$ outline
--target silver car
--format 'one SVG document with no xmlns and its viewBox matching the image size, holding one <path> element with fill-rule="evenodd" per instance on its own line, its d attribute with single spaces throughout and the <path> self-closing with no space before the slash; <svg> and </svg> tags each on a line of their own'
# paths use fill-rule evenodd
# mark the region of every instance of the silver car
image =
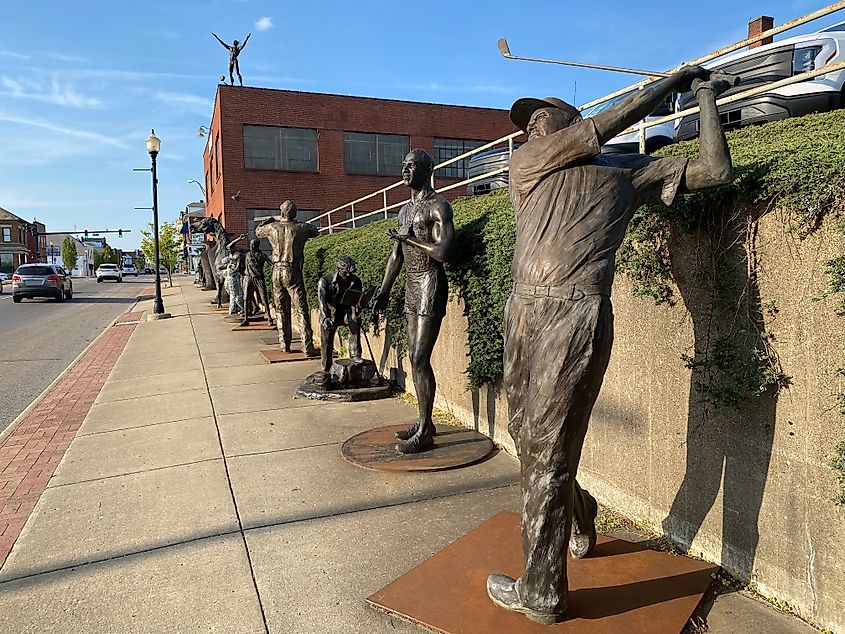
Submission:
<svg viewBox="0 0 845 634">
<path fill-rule="evenodd" d="M 27 264 L 19 267 L 12 276 L 12 288 L 13 302 L 20 303 L 23 298 L 48 297 L 58 302 L 72 298 L 73 292 L 72 280 L 63 267 L 50 264 Z"/>
</svg>

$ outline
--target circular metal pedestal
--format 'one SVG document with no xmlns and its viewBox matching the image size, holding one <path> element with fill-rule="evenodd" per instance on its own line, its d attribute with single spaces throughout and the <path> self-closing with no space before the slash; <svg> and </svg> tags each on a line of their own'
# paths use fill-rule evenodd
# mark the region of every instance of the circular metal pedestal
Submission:
<svg viewBox="0 0 845 634">
<path fill-rule="evenodd" d="M 399 441 L 394 437 L 395 432 L 407 428 L 407 425 L 395 425 L 370 430 L 354 436 L 345 442 L 342 447 L 342 454 L 345 459 L 359 466 L 370 469 L 396 471 L 435 471 L 467 466 L 483 459 L 493 451 L 493 443 L 489 438 L 471 429 L 448 426 L 438 426 L 434 447 L 430 450 L 416 454 L 399 454 L 394 447 Z"/>
</svg>

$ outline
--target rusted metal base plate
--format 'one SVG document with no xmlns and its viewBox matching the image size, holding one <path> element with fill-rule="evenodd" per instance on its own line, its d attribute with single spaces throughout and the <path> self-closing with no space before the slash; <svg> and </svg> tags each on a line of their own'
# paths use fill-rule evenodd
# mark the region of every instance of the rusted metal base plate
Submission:
<svg viewBox="0 0 845 634">
<path fill-rule="evenodd" d="M 390 383 L 384 379 L 379 385 L 354 388 L 354 387 L 327 389 L 316 384 L 311 376 L 307 377 L 301 386 L 297 389 L 296 396 L 316 400 L 336 402 L 359 402 L 386 398 L 391 396 L 392 390 Z"/>
<path fill-rule="evenodd" d="M 395 471 L 437 471 L 467 466 L 483 459 L 493 451 L 493 443 L 489 438 L 471 429 L 447 426 L 437 426 L 434 449 L 417 454 L 400 454 L 394 448 L 399 441 L 394 436 L 395 432 L 407 428 L 407 424 L 377 428 L 359 434 L 346 441 L 342 447 L 342 456 L 355 465 L 371 469 Z"/>
<path fill-rule="evenodd" d="M 221 304 L 223 305 L 219 307 L 218 307 L 216 303 L 212 303 L 209 305 L 212 310 L 217 311 L 223 311 L 228 312 L 228 303 Z"/>
<path fill-rule="evenodd" d="M 295 349 L 290 352 L 285 352 L 277 347 L 272 349 L 261 349 L 260 353 L 266 362 L 271 364 L 276 363 L 292 362 L 312 360 L 319 360 L 319 349 L 317 349 L 317 356 L 313 357 L 307 357 L 302 350 Z"/>
<path fill-rule="evenodd" d="M 245 326 L 241 326 L 239 325 L 232 328 L 232 331 L 269 331 L 276 330 L 276 325 L 268 325 L 266 321 L 257 321 L 255 322 L 251 322 Z"/>
<path fill-rule="evenodd" d="M 517 579 L 524 569 L 518 514 L 503 511 L 367 599 L 371 607 L 442 634 L 525 634 L 563 632 L 575 634 L 620 633 L 679 634 L 712 582 L 711 574 L 719 569 L 708 563 L 645 548 L 640 545 L 600 535 L 594 553 L 582 560 L 568 559 L 569 605 L 564 623 L 549 626 L 536 623 L 519 614 L 502 609 L 491 602 L 486 592 L 486 578 L 493 573 L 502 573 Z"/>
</svg>

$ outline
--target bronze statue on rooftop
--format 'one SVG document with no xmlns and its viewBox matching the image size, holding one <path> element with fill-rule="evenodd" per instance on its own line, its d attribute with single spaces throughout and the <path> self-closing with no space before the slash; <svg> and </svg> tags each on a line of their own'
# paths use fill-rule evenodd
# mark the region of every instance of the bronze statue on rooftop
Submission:
<svg viewBox="0 0 845 634">
<path fill-rule="evenodd" d="M 242 44 L 238 40 L 234 40 L 231 45 L 227 44 L 212 32 L 212 34 L 219 43 L 229 51 L 229 75 L 231 85 L 234 85 L 233 71 L 238 75 L 240 86 L 243 86 L 242 76 L 239 70 L 239 66 L 238 57 L 240 53 L 246 45 L 252 33 L 248 34 Z"/>
</svg>

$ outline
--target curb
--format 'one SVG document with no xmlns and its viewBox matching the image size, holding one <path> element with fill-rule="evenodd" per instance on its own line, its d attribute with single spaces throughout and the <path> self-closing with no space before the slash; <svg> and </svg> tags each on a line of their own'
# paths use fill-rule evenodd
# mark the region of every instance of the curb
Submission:
<svg viewBox="0 0 845 634">
<path fill-rule="evenodd" d="M 98 334 L 69 364 L 63 371 L 59 373 L 51 383 L 0 433 L 0 444 L 2 444 L 6 437 L 11 434 L 14 430 L 41 402 L 47 395 L 60 381 L 64 379 L 78 362 L 99 340 L 112 327 L 116 325 L 116 321 L 122 315 L 118 315 L 115 319 Z M 130 309 L 124 312 L 123 314 L 131 312 L 137 307 L 138 302 L 137 299 Z"/>
</svg>

